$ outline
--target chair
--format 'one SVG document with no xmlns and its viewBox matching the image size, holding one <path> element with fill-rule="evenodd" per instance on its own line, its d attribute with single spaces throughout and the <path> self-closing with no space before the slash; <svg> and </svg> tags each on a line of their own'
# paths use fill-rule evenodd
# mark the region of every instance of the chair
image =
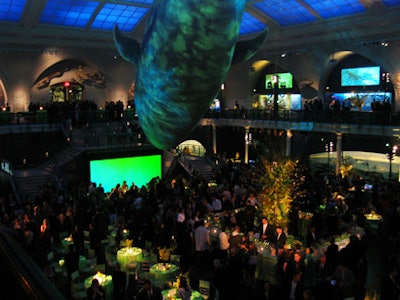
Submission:
<svg viewBox="0 0 400 300">
<path fill-rule="evenodd" d="M 93 266 L 94 273 L 100 272 L 101 273 L 105 274 L 105 264 L 97 264 Z"/>
<path fill-rule="evenodd" d="M 71 286 L 72 298 L 75 299 L 85 299 L 87 296 L 83 281 L 82 283 L 80 277 L 80 272 L 78 271 L 74 271 L 76 272 L 71 273 Z"/>
<path fill-rule="evenodd" d="M 210 283 L 209 281 L 201 280 L 200 278 L 199 283 L 199 291 L 203 298 L 207 300 L 209 298 L 210 290 Z"/>
<path fill-rule="evenodd" d="M 84 238 L 85 240 L 90 241 L 90 231 L 88 230 L 84 230 L 83 232 L 84 234 Z"/>
<path fill-rule="evenodd" d="M 94 268 L 97 263 L 97 258 L 86 258 L 86 265 L 81 267 L 80 268 L 79 270 L 81 274 L 82 274 L 84 278 L 95 274 Z"/>
<path fill-rule="evenodd" d="M 83 231 L 84 235 L 84 249 L 87 253 L 91 248 L 90 247 L 90 231 L 86 230 Z"/>
<path fill-rule="evenodd" d="M 87 254 L 88 258 L 95 258 L 96 256 L 95 250 L 90 248 L 86 251 L 88 251 L 88 256 Z"/>
<path fill-rule="evenodd" d="M 54 273 L 58 274 L 62 274 L 63 272 L 63 271 L 60 265 L 59 266 L 59 262 L 55 261 L 55 259 L 54 252 L 52 251 L 47 254 L 47 262 L 50 266 Z"/>
<path fill-rule="evenodd" d="M 170 263 L 174 264 L 178 266 L 180 266 L 180 260 L 181 256 L 177 254 L 170 254 Z"/>
<path fill-rule="evenodd" d="M 136 289 L 137 293 L 141 288 L 143 288 L 145 280 L 150 280 L 153 285 L 155 281 L 155 274 L 148 272 L 150 271 L 145 272 L 141 271 L 143 272 L 137 273 L 134 275 L 129 275 L 131 276 L 135 276 L 135 278 L 137 281 L 136 285 Z"/>
<path fill-rule="evenodd" d="M 126 272 L 128 272 L 130 274 L 136 274 L 137 270 L 138 262 L 136 261 L 128 261 L 126 264 Z"/>
<path fill-rule="evenodd" d="M 59 234 L 60 240 L 64 239 L 64 238 L 68 237 L 68 232 L 66 231 L 61 232 Z"/>
<path fill-rule="evenodd" d="M 155 255 L 151 255 L 147 256 L 144 256 L 142 259 L 141 268 L 141 272 L 149 272 L 151 266 L 157 263 L 157 256 Z"/>
<path fill-rule="evenodd" d="M 105 253 L 105 258 L 107 263 L 110 267 L 114 267 L 114 266 L 117 262 L 116 255 L 114 255 L 111 253 L 107 251 Z"/>
<path fill-rule="evenodd" d="M 80 273 L 78 270 L 73 272 L 71 274 L 71 282 L 80 282 Z"/>
<path fill-rule="evenodd" d="M 145 249 L 150 250 L 151 250 L 153 246 L 151 241 L 145 240 Z"/>
</svg>

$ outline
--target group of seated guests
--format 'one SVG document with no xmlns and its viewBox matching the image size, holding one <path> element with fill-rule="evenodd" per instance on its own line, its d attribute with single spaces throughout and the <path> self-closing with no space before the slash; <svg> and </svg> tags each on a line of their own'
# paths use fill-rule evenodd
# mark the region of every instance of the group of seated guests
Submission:
<svg viewBox="0 0 400 300">
<path fill-rule="evenodd" d="M 218 299 L 341 299 L 345 296 L 353 296 L 360 299 L 365 296 L 366 268 L 366 235 L 351 235 L 349 244 L 339 252 L 333 238 L 347 228 L 346 223 L 355 222 L 353 216 L 359 216 L 371 208 L 365 204 L 353 206 L 345 201 L 349 183 L 342 179 L 332 178 L 323 184 L 323 194 L 314 184 L 311 193 L 315 198 L 304 201 L 293 202 L 293 211 L 312 207 L 315 213 L 307 236 L 301 237 L 302 243 L 291 245 L 287 243 L 288 235 L 299 235 L 295 225 L 285 228 L 268 223 L 268 217 L 260 214 L 256 188 L 250 178 L 253 171 L 242 165 L 241 174 L 235 182 L 231 181 L 231 170 L 222 171 L 215 177 L 218 187 L 212 191 L 207 182 L 199 178 L 188 178 L 178 175 L 171 179 L 154 178 L 146 186 L 138 187 L 133 183 L 129 186 L 126 182 L 119 184 L 109 193 L 104 193 L 100 184 L 92 183 L 88 185 L 82 183 L 72 195 L 59 195 L 51 185 L 42 187 L 40 195 L 21 204 L 0 197 L 1 215 L 1 224 L 13 230 L 16 238 L 37 263 L 51 276 L 45 256 L 60 242 L 60 232 L 66 232 L 73 237 L 74 247 L 78 254 L 85 255 L 83 230 L 90 231 L 90 248 L 94 250 L 98 264 L 107 263 L 104 246 L 101 241 L 107 238 L 110 233 L 108 225 L 112 225 L 115 232 L 115 247 L 111 250 L 114 255 L 123 239 L 122 232 L 125 228 L 134 246 L 144 248 L 149 241 L 155 254 L 161 248 L 169 248 L 181 256 L 181 269 L 183 273 L 189 272 L 189 276 L 203 276 L 210 281 L 212 298 L 218 295 Z M 398 185 L 376 184 L 375 209 L 391 220 L 385 227 L 384 238 L 398 239 L 398 230 L 393 214 L 397 199 L 390 192 L 398 191 Z M 257 277 L 257 264 L 262 260 L 253 236 L 267 243 L 270 257 L 277 259 L 274 268 L 276 276 L 274 282 Z M 205 221 L 209 215 L 220 215 L 221 232 L 213 243 Z M 332 241 L 326 251 L 319 252 L 317 244 L 323 239 Z M 128 291 L 124 288 L 119 295 L 123 300 L 127 295 Z M 398 267 L 397 257 L 393 256 L 392 265 Z M 319 194 L 328 196 L 319 200 L 315 196 Z M 316 253 L 311 260 L 308 251 Z M 364 225 L 360 217 L 357 225 Z M 190 283 L 196 289 L 196 280 Z M 326 204 L 322 210 L 320 204 Z"/>
</svg>

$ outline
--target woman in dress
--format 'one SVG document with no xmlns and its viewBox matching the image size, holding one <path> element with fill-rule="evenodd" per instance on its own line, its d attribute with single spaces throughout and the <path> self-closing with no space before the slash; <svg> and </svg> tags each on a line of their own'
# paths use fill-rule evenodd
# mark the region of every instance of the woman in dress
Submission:
<svg viewBox="0 0 400 300">
<path fill-rule="evenodd" d="M 178 291 L 178 297 L 182 299 L 183 300 L 190 300 L 192 292 L 191 286 L 187 283 L 186 278 L 182 277 L 181 276 L 180 283 Z"/>
</svg>

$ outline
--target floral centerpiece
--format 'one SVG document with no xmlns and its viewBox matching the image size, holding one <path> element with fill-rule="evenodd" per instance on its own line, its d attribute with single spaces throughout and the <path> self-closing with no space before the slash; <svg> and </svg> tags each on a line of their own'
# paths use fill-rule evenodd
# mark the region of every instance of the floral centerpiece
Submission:
<svg viewBox="0 0 400 300">
<path fill-rule="evenodd" d="M 102 285 L 106 282 L 107 278 L 107 275 L 104 274 L 100 272 L 97 272 L 93 277 L 93 279 L 97 279 L 99 284 Z"/>
<path fill-rule="evenodd" d="M 165 263 L 164 264 L 170 259 L 171 250 L 169 248 L 163 247 L 165 248 L 159 248 L 159 256 L 161 261 Z"/>
<path fill-rule="evenodd" d="M 299 219 L 307 220 L 311 220 L 314 215 L 314 214 L 310 212 L 298 211 L 298 215 Z"/>
<path fill-rule="evenodd" d="M 130 239 L 126 239 L 126 247 L 132 247 L 133 243 L 133 240 Z"/>
</svg>

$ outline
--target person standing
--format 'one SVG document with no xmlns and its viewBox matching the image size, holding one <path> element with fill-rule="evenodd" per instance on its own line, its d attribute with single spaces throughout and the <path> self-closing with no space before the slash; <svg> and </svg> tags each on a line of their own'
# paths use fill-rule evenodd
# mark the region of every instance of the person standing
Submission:
<svg viewBox="0 0 400 300">
<path fill-rule="evenodd" d="M 176 220 L 175 231 L 177 244 L 179 249 L 178 252 L 180 252 L 183 244 L 185 232 L 186 230 L 186 217 L 185 210 L 183 207 L 178 209 L 178 214 L 177 212 Z"/>
<path fill-rule="evenodd" d="M 230 236 L 229 241 L 230 246 L 229 247 L 229 256 L 231 257 L 238 256 L 242 254 L 242 249 L 245 249 L 245 246 L 243 244 L 243 239 L 241 234 L 240 233 L 240 227 L 237 225 L 235 225 L 233 231 Z"/>
<path fill-rule="evenodd" d="M 70 244 L 68 247 L 68 253 L 65 254 L 65 265 L 67 273 L 67 290 L 68 296 L 71 296 L 71 274 L 74 272 L 79 270 L 79 254 L 76 250 L 74 244 Z"/>
<path fill-rule="evenodd" d="M 259 229 L 259 232 L 261 240 L 271 243 L 274 242 L 275 238 L 275 231 L 272 225 L 270 224 L 269 223 L 267 217 L 263 216 L 261 221 L 261 225 Z"/>
<path fill-rule="evenodd" d="M 319 238 L 317 235 L 316 227 L 313 223 L 312 226 L 311 224 L 307 233 L 306 240 L 306 246 L 310 248 L 315 246 L 318 242 Z"/>
<path fill-rule="evenodd" d="M 105 298 L 105 292 L 104 288 L 100 285 L 98 280 L 96 278 L 92 280 L 92 284 L 91 285 L 87 290 L 87 299 L 102 300 L 106 299 Z"/>
<path fill-rule="evenodd" d="M 226 228 L 227 227 L 223 226 L 220 233 L 219 234 L 219 240 L 220 258 L 222 260 L 224 260 L 228 258 L 228 250 L 230 245 L 229 242 L 229 236 L 226 232 Z"/>
<path fill-rule="evenodd" d="M 388 273 L 382 278 L 380 288 L 380 294 L 381 300 L 398 299 L 399 299 L 400 291 L 399 281 L 398 274 L 398 267 L 397 265 L 393 265 Z"/>
<path fill-rule="evenodd" d="M 286 243 L 286 239 L 287 239 L 286 235 L 283 231 L 283 228 L 280 226 L 278 226 L 274 229 L 276 229 L 276 239 L 274 242 L 274 246 L 277 251 L 279 251 L 279 249 L 283 249 Z"/>
<path fill-rule="evenodd" d="M 354 293 L 353 289 L 355 282 L 355 278 L 354 273 L 341 262 L 339 262 L 333 274 L 328 279 L 333 287 L 333 294 L 334 300 L 340 300 L 344 298 L 353 297 Z"/>
<path fill-rule="evenodd" d="M 153 286 L 150 280 L 146 279 L 144 282 L 144 286 L 140 289 L 136 297 L 136 300 L 162 300 L 163 297 L 162 296 L 161 290 L 157 287 Z"/>
<path fill-rule="evenodd" d="M 329 240 L 329 244 L 326 250 L 326 263 L 328 268 L 332 270 L 335 270 L 338 262 L 339 251 L 339 247 L 338 246 L 335 242 L 335 239 L 332 235 Z"/>
<path fill-rule="evenodd" d="M 191 298 L 192 290 L 190 285 L 189 285 L 184 277 L 181 277 L 178 291 L 178 297 L 183 300 L 190 300 Z"/>
<path fill-rule="evenodd" d="M 211 205 L 213 209 L 213 212 L 221 212 L 222 210 L 222 204 L 221 200 L 216 196 L 218 195 L 213 195 L 212 198 Z"/>
<path fill-rule="evenodd" d="M 303 280 L 303 276 L 301 272 L 295 272 L 292 277 L 286 288 L 287 299 L 290 300 L 303 300 L 304 284 Z"/>
<path fill-rule="evenodd" d="M 247 199 L 246 204 L 247 205 L 251 205 L 258 208 L 259 204 L 258 200 L 253 192 L 250 192 L 250 193 Z"/>
<path fill-rule="evenodd" d="M 210 241 L 210 236 L 209 231 L 205 226 L 204 220 L 202 219 L 198 221 L 198 225 L 194 232 L 195 248 L 197 260 L 199 266 L 204 266 L 207 260 L 210 246 L 211 242 Z"/>
</svg>

